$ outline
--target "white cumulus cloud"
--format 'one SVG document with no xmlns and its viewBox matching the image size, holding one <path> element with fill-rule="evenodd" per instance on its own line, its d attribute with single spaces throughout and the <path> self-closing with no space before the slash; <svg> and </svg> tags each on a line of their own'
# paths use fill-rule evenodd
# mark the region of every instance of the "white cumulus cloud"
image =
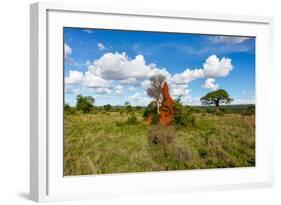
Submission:
<svg viewBox="0 0 281 205">
<path fill-rule="evenodd" d="M 103 87 L 95 87 L 92 89 L 94 93 L 99 94 L 111 94 L 112 93 L 112 89 L 111 88 Z"/>
<path fill-rule="evenodd" d="M 148 77 L 150 72 L 155 72 L 157 69 L 154 64 L 148 64 L 147 66 L 143 56 L 141 55 L 137 55 L 134 59 L 130 59 L 124 52 L 120 54 L 121 53 L 115 52 L 117 53 L 107 53 L 103 55 L 100 59 L 96 60 L 88 67 L 90 72 L 92 72 L 101 77 L 107 80 L 125 80 L 129 78 L 134 78 L 137 80 L 144 80 Z"/>
<path fill-rule="evenodd" d="M 200 78 L 204 77 L 204 73 L 202 69 L 193 69 L 195 70 L 186 69 L 184 72 L 180 73 L 178 73 L 172 76 L 172 82 L 174 82 L 176 84 L 185 84 L 190 82 L 198 78 Z"/>
<path fill-rule="evenodd" d="M 104 79 L 99 76 L 98 76 L 91 72 L 87 71 L 85 74 L 84 81 L 84 83 L 87 87 L 92 88 L 110 88 L 111 86 L 111 82 Z"/>
<path fill-rule="evenodd" d="M 85 88 L 89 88 L 93 93 L 100 94 L 114 94 L 118 96 L 123 96 L 125 89 L 130 92 L 135 92 L 132 96 L 124 96 L 128 100 L 135 104 L 140 104 L 144 105 L 152 100 L 145 93 L 136 92 L 137 90 L 145 90 L 149 84 L 149 77 L 157 74 L 161 74 L 165 75 L 170 89 L 171 96 L 174 98 L 181 97 L 181 99 L 185 104 L 189 103 L 194 104 L 198 103 L 198 99 L 195 100 L 190 94 L 189 83 L 194 80 L 201 78 L 207 78 L 202 87 L 214 90 L 218 89 L 219 85 L 216 82 L 215 77 L 224 77 L 228 76 L 233 67 L 229 58 L 223 58 L 219 59 L 216 55 L 209 56 L 203 64 L 201 68 L 191 69 L 187 69 L 180 73 L 176 73 L 173 75 L 166 70 L 166 68 L 160 68 L 155 64 L 151 63 L 147 63 L 142 55 L 138 55 L 133 58 L 129 58 L 126 53 L 119 53 L 117 52 L 113 53 L 109 52 L 104 54 L 100 58 L 93 61 L 88 60 L 85 65 L 87 66 L 88 70 L 84 73 L 77 71 L 70 71 L 69 74 L 65 79 L 66 84 L 81 84 Z M 72 52 L 70 48 L 69 55 Z"/>
<path fill-rule="evenodd" d="M 115 92 L 117 96 L 122 96 L 123 94 L 123 86 L 122 85 L 119 85 L 115 86 Z"/>
<path fill-rule="evenodd" d="M 222 58 L 220 61 L 219 59 L 216 55 L 212 55 L 210 56 L 209 56 L 203 65 L 204 78 L 205 77 L 226 77 L 233 68 L 232 64 L 231 63 L 231 59 L 227 58 Z"/>
<path fill-rule="evenodd" d="M 136 78 L 133 78 L 131 77 L 120 81 L 121 84 L 124 85 L 139 86 L 141 84 L 140 81 L 136 80 Z"/>
<path fill-rule="evenodd" d="M 170 88 L 171 96 L 172 94 L 173 98 L 177 98 L 179 97 L 183 98 L 189 96 L 190 92 L 190 90 L 188 88 L 188 84 L 172 84 L 171 83 Z"/>
<path fill-rule="evenodd" d="M 216 80 L 213 78 L 207 78 L 202 86 L 204 88 L 213 90 L 217 90 L 219 86 L 220 85 L 215 83 Z"/>
<path fill-rule="evenodd" d="M 176 84 L 185 84 L 190 83 L 190 82 L 199 78 L 207 78 L 222 77 L 226 77 L 233 68 L 233 66 L 231 63 L 231 59 L 227 58 L 222 58 L 221 60 L 215 55 L 210 55 L 203 64 L 203 68 L 195 69 L 187 69 L 183 72 L 174 74 L 171 78 L 171 81 Z"/>
<path fill-rule="evenodd" d="M 70 70 L 69 73 L 68 77 L 65 78 L 65 84 L 77 84 L 82 82 L 83 78 L 83 74 L 82 72 Z"/>
</svg>

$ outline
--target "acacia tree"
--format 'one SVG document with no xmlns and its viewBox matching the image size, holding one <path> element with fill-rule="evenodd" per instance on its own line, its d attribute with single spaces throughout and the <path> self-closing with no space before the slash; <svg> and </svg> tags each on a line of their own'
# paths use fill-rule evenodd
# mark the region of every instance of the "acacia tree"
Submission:
<svg viewBox="0 0 281 205">
<path fill-rule="evenodd" d="M 149 79 L 149 84 L 146 90 L 147 94 L 148 95 L 153 98 L 155 99 L 155 101 L 157 109 L 157 114 L 161 113 L 160 112 L 159 107 L 160 109 L 161 98 L 163 97 L 162 88 L 163 83 L 166 81 L 166 76 L 165 76 L 162 74 L 156 74 L 158 75 L 151 76 Z"/>
<path fill-rule="evenodd" d="M 220 103 L 224 103 L 227 104 L 231 102 L 233 100 L 225 90 L 221 89 L 219 89 L 219 90 L 207 93 L 206 95 L 199 99 L 203 105 L 215 105 L 216 107 L 216 112 L 219 112 L 220 110 L 219 105 L 220 107 Z"/>
<path fill-rule="evenodd" d="M 94 105 L 95 99 L 91 96 L 87 96 L 77 95 L 76 100 L 76 106 L 77 110 L 81 110 L 84 113 L 89 113 L 92 108 L 93 108 L 93 103 Z"/>
</svg>

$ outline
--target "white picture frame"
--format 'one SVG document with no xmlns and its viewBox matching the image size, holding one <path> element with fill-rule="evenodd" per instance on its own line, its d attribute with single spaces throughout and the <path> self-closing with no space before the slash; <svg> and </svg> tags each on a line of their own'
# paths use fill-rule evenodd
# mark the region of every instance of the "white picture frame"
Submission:
<svg viewBox="0 0 281 205">
<path fill-rule="evenodd" d="M 97 8 L 94 4 L 50 3 L 43 3 L 31 4 L 30 22 L 30 100 L 30 198 L 36 202 L 47 201 L 79 199 L 150 194 L 173 193 L 196 191 L 216 190 L 273 186 L 273 132 L 270 124 L 272 117 L 272 105 L 270 99 L 271 78 L 273 77 L 272 57 L 273 43 L 273 19 L 269 17 L 263 17 L 175 11 L 166 11 L 111 8 Z M 256 167 L 250 168 L 173 171 L 166 172 L 119 174 L 90 176 L 64 177 L 62 171 L 63 166 L 62 143 L 62 105 L 63 85 L 62 68 L 63 57 L 62 30 L 63 26 L 84 27 L 95 27 L 93 25 L 104 28 L 119 28 L 132 30 L 170 31 L 213 34 L 236 35 L 256 36 L 256 105 Z"/>
</svg>

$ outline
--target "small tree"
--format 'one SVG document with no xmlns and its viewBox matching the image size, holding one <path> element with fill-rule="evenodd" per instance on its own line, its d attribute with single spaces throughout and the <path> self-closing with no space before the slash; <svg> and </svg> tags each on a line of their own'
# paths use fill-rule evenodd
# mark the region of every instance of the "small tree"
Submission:
<svg viewBox="0 0 281 205">
<path fill-rule="evenodd" d="M 103 107 L 105 111 L 109 112 L 111 110 L 112 106 L 109 104 L 105 105 Z"/>
<path fill-rule="evenodd" d="M 71 107 L 67 102 L 64 106 L 64 113 L 67 114 L 75 114 L 76 113 L 76 109 L 73 107 Z"/>
<path fill-rule="evenodd" d="M 175 111 L 174 115 L 173 124 L 177 127 L 181 127 L 194 126 L 195 124 L 195 117 L 193 116 L 191 108 L 189 106 L 185 106 L 178 100 L 176 100 L 175 105 L 174 103 L 173 107 Z"/>
<path fill-rule="evenodd" d="M 220 110 L 219 105 L 220 107 L 220 103 L 224 103 L 227 104 L 231 102 L 233 100 L 225 90 L 221 89 L 216 91 L 210 92 L 201 98 L 200 100 L 203 105 L 215 105 L 216 107 L 216 112 L 219 112 Z"/>
<path fill-rule="evenodd" d="M 151 117 L 152 123 L 153 124 L 158 124 L 158 123 L 160 119 L 159 114 L 157 114 L 157 110 L 155 104 L 155 103 L 153 100 L 152 103 L 151 101 L 145 109 L 144 108 L 143 117 L 146 118 Z"/>
<path fill-rule="evenodd" d="M 76 100 L 76 106 L 77 110 L 81 110 L 84 113 L 89 113 L 92 108 L 93 108 L 93 103 L 94 105 L 95 99 L 91 96 L 87 96 L 77 95 Z"/>
<path fill-rule="evenodd" d="M 149 85 L 146 90 L 147 94 L 148 95 L 153 98 L 154 98 L 156 102 L 157 114 L 159 115 L 160 112 L 159 107 L 160 109 L 161 98 L 163 97 L 162 88 L 163 83 L 166 81 L 166 76 L 165 76 L 162 74 L 156 74 L 158 75 L 151 76 L 149 79 Z"/>
<path fill-rule="evenodd" d="M 127 113 L 129 113 L 133 111 L 133 108 L 127 100 L 124 104 L 125 108 Z"/>
</svg>

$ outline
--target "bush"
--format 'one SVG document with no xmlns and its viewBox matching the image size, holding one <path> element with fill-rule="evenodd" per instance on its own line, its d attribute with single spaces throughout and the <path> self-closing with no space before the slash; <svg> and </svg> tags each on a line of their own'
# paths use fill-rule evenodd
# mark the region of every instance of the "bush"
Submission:
<svg viewBox="0 0 281 205">
<path fill-rule="evenodd" d="M 206 113 L 215 113 L 215 109 L 208 108 L 206 111 L 208 112 Z"/>
<path fill-rule="evenodd" d="M 123 111 L 122 107 L 119 111 L 119 113 L 122 117 L 123 115 Z"/>
<path fill-rule="evenodd" d="M 129 116 L 126 122 L 126 124 L 134 125 L 139 123 L 138 122 L 137 118 L 134 113 L 130 116 Z"/>
<path fill-rule="evenodd" d="M 103 107 L 105 111 L 109 112 L 112 108 L 113 107 L 109 104 L 105 105 Z"/>
<path fill-rule="evenodd" d="M 152 102 L 150 102 L 148 106 L 144 109 L 143 116 L 145 118 L 151 117 L 152 121 L 151 123 L 154 124 L 158 124 L 159 120 L 160 122 L 160 117 L 158 113 L 157 114 L 157 109 L 154 101 Z"/>
<path fill-rule="evenodd" d="M 253 105 L 251 105 L 247 107 L 246 111 L 243 111 L 241 114 L 245 116 L 246 115 L 251 115 L 255 114 L 255 106 Z"/>
<path fill-rule="evenodd" d="M 71 115 L 76 114 L 76 109 L 75 108 L 70 106 L 69 104 L 65 104 L 64 107 L 64 114 L 69 115 Z"/>
<path fill-rule="evenodd" d="M 136 111 L 138 111 L 142 109 L 142 107 L 141 106 L 137 106 L 135 107 Z"/>
<path fill-rule="evenodd" d="M 78 95 L 76 98 L 77 102 L 76 103 L 76 108 L 77 110 L 81 110 L 84 113 L 89 113 L 93 107 L 93 102 L 94 104 L 95 100 L 92 96 L 86 96 Z"/>
<path fill-rule="evenodd" d="M 190 107 L 184 106 L 179 102 L 177 102 L 179 101 L 175 102 L 174 107 L 175 113 L 173 123 L 175 126 L 180 127 L 194 126 L 195 124 L 195 119 L 193 115 L 192 114 L 192 109 L 191 111 Z"/>
</svg>

